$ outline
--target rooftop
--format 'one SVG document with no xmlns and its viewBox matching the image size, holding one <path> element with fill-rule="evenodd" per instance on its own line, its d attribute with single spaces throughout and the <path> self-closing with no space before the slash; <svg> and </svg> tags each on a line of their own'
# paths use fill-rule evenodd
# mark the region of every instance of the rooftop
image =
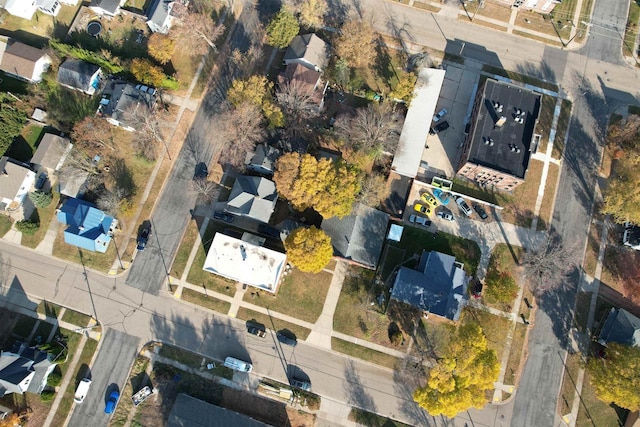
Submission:
<svg viewBox="0 0 640 427">
<path fill-rule="evenodd" d="M 313 33 L 300 35 L 293 38 L 285 54 L 284 59 L 285 62 L 297 59 L 303 59 L 310 64 L 322 70 L 324 70 L 328 62 L 329 46 L 326 42 Z"/>
<path fill-rule="evenodd" d="M 481 102 L 474 107 L 479 110 L 474 111 L 475 122 L 470 131 L 472 140 L 467 161 L 499 171 L 508 173 L 519 178 L 524 178 L 529 163 L 531 143 L 540 109 L 541 95 L 531 91 L 505 83 L 487 79 L 481 94 Z"/>
<path fill-rule="evenodd" d="M 220 233 L 216 233 L 212 242 L 204 264 L 203 270 L 252 286 L 275 293 L 286 264 L 286 254 L 269 249 Z"/>
<path fill-rule="evenodd" d="M 23 77 L 24 78 L 31 79 L 33 75 L 37 61 L 46 55 L 43 50 L 22 43 L 10 38 L 6 40 L 0 40 L 0 69 L 8 73 Z"/>
<path fill-rule="evenodd" d="M 277 195 L 274 182 L 265 178 L 242 175 L 237 177 L 228 200 L 229 200 L 225 209 L 228 212 L 235 214 L 244 215 L 265 223 L 268 223 L 274 209 L 277 199 Z"/>
<path fill-rule="evenodd" d="M 94 92 L 98 82 L 93 79 L 94 74 L 100 70 L 99 66 L 81 60 L 73 59 L 68 59 L 63 63 L 61 64 L 58 71 L 57 80 L 59 83 L 87 92 Z"/>
<path fill-rule="evenodd" d="M 130 111 L 138 106 L 143 105 L 152 106 L 154 102 L 153 95 L 146 92 L 142 92 L 133 85 L 125 82 L 110 82 L 103 92 L 102 100 L 100 101 L 99 112 L 105 116 L 110 117 L 127 126 L 136 127 L 137 123 L 135 123 Z"/>
<path fill-rule="evenodd" d="M 615 342 L 626 345 L 636 347 L 640 347 L 640 319 L 622 308 L 612 308 L 605 321 L 599 335 L 598 340 L 601 344 L 605 345 L 610 342 Z"/>
<path fill-rule="evenodd" d="M 30 162 L 35 165 L 39 165 L 54 171 L 60 169 L 70 150 L 71 146 L 68 139 L 49 133 L 45 133 Z"/>
<path fill-rule="evenodd" d="M 268 425 L 253 419 L 245 415 L 211 404 L 181 393 L 177 397 L 170 412 L 167 423 L 167 427 L 184 427 L 188 426 L 197 427 L 214 427 L 223 426 L 246 427 L 268 427 Z"/>
</svg>

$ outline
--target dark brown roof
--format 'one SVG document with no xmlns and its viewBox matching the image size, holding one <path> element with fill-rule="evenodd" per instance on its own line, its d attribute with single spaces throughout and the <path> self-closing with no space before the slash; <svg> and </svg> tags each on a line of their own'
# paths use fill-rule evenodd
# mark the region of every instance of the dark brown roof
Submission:
<svg viewBox="0 0 640 427">
<path fill-rule="evenodd" d="M 10 39 L 7 42 L 7 46 L 2 56 L 2 60 L 0 63 L 0 69 L 8 73 L 23 77 L 29 79 L 33 78 L 33 73 L 35 68 L 35 64 L 44 54 L 43 50 Z"/>
</svg>

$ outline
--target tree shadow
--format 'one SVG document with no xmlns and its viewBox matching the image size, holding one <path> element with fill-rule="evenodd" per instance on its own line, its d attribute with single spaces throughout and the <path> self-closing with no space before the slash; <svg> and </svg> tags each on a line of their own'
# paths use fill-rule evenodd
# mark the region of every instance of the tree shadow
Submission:
<svg viewBox="0 0 640 427">
<path fill-rule="evenodd" d="M 547 82 L 555 83 L 557 77 L 554 69 L 549 65 L 547 61 L 543 60 L 538 63 L 529 62 L 519 63 L 516 67 L 516 72 L 525 76 L 529 76 L 534 77 Z"/>
<path fill-rule="evenodd" d="M 362 382 L 353 361 L 349 360 L 345 363 L 344 374 L 345 382 L 342 384 L 348 397 L 348 403 L 358 408 L 374 413 L 376 412 L 376 405 L 372 396 L 367 392 L 367 388 Z"/>
<path fill-rule="evenodd" d="M 109 172 L 113 179 L 117 187 L 126 190 L 128 194 L 132 195 L 136 193 L 137 188 L 131 171 L 125 163 L 124 159 L 120 158 L 114 158 L 111 164 Z"/>
<path fill-rule="evenodd" d="M 411 421 L 413 425 L 429 426 L 437 424 L 436 419 L 423 410 L 413 399 L 414 390 L 425 385 L 427 376 L 423 364 L 412 357 L 408 356 L 406 358 L 399 361 L 397 369 L 393 371 L 394 389 L 394 394 L 400 402 L 400 412 Z"/>
</svg>

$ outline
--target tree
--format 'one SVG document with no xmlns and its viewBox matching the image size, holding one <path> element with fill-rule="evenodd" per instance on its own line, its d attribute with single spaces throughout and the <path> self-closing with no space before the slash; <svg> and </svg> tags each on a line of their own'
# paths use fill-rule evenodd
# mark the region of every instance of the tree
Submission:
<svg viewBox="0 0 640 427">
<path fill-rule="evenodd" d="M 543 241 L 534 248 L 526 252 L 523 258 L 523 261 L 529 281 L 530 290 L 538 295 L 548 291 L 554 290 L 562 287 L 568 274 L 577 265 L 577 251 L 574 245 L 568 246 L 562 243 L 562 238 L 555 231 L 551 230 Z"/>
<path fill-rule="evenodd" d="M 501 272 L 495 269 L 491 269 L 488 273 L 485 279 L 486 290 L 485 290 L 484 294 L 486 302 L 491 303 L 510 303 L 515 297 L 518 291 L 518 287 L 513 276 L 508 272 Z"/>
<path fill-rule="evenodd" d="M 21 131 L 27 118 L 25 112 L 15 106 L 15 100 L 8 95 L 0 92 L 0 155 L 3 155 L 7 151 L 13 140 Z"/>
<path fill-rule="evenodd" d="M 50 205 L 53 199 L 52 193 L 45 192 L 37 190 L 29 193 L 29 197 L 32 202 L 36 208 L 44 208 Z"/>
<path fill-rule="evenodd" d="M 119 213 L 122 206 L 126 203 L 127 199 L 130 195 L 130 191 L 122 187 L 117 186 L 111 191 L 105 189 L 100 195 L 97 200 L 97 204 L 100 209 L 105 212 L 113 216 L 117 216 Z"/>
<path fill-rule="evenodd" d="M 393 89 L 389 94 L 389 98 L 394 99 L 403 100 L 408 106 L 414 95 L 414 90 L 417 79 L 417 75 L 411 72 L 399 71 L 398 79 L 397 83 Z"/>
<path fill-rule="evenodd" d="M 166 35 L 159 33 L 152 33 L 149 38 L 147 44 L 147 48 L 150 55 L 161 64 L 166 64 L 171 60 L 175 46 L 175 40 Z"/>
<path fill-rule="evenodd" d="M 299 33 L 300 27 L 296 17 L 284 7 L 283 7 L 273 19 L 269 23 L 266 30 L 268 43 L 272 46 L 279 48 L 283 48 L 287 47 L 295 36 Z"/>
<path fill-rule="evenodd" d="M 335 124 L 335 127 L 338 133 L 345 142 L 348 148 L 358 151 L 363 151 L 375 159 L 379 158 L 384 151 L 389 151 L 394 149 L 399 137 L 402 126 L 400 115 L 396 112 L 394 106 L 389 103 L 384 103 L 380 104 L 370 104 L 365 108 L 359 108 L 356 112 L 355 116 L 344 114 L 338 117 Z"/>
<path fill-rule="evenodd" d="M 263 57 L 263 51 L 260 44 L 252 43 L 247 52 L 243 52 L 238 49 L 233 50 L 230 56 L 230 62 L 234 67 L 236 71 L 231 73 L 233 75 L 239 75 L 243 77 L 249 76 Z"/>
<path fill-rule="evenodd" d="M 0 420 L 0 427 L 18 427 L 23 424 L 25 420 L 21 419 L 21 418 L 17 413 L 13 412 L 12 412 Z"/>
<path fill-rule="evenodd" d="M 133 146 L 138 154 L 150 160 L 156 160 L 158 152 L 158 143 L 162 143 L 167 148 L 162 129 L 170 119 L 167 117 L 163 117 L 161 113 L 154 104 L 142 103 L 133 104 L 125 113 L 128 120 L 137 123 L 136 135 L 133 139 Z"/>
<path fill-rule="evenodd" d="M 282 156 L 277 162 L 274 180 L 280 196 L 290 201 L 294 208 L 302 211 L 307 208 L 312 208 L 325 218 L 329 218 L 334 216 L 343 217 L 351 213 L 355 199 L 360 190 L 359 177 L 358 173 L 342 161 L 334 162 L 328 158 L 319 160 L 308 154 L 301 156 L 296 153 L 289 153 Z"/>
<path fill-rule="evenodd" d="M 216 137 L 224 146 L 221 156 L 221 160 L 237 167 L 243 167 L 247 152 L 254 151 L 256 143 L 265 138 L 265 131 L 262 125 L 263 116 L 258 106 L 246 102 L 234 107 L 230 107 L 216 116 L 212 128 L 216 130 Z"/>
<path fill-rule="evenodd" d="M 130 71 L 138 81 L 154 86 L 162 86 L 165 78 L 165 76 L 161 68 L 155 65 L 148 60 L 139 58 L 134 58 L 131 63 Z"/>
<path fill-rule="evenodd" d="M 328 5 L 326 0 L 285 0 L 285 6 L 289 12 L 298 17 L 298 19 L 302 25 L 311 29 L 315 29 L 324 26 L 324 18 L 328 10 Z"/>
<path fill-rule="evenodd" d="M 318 273 L 329 264 L 333 255 L 333 249 L 330 238 L 324 231 L 313 226 L 309 228 L 301 227 L 291 232 L 284 243 L 289 262 L 303 272 Z"/>
<path fill-rule="evenodd" d="M 486 391 L 493 389 L 493 383 L 497 380 L 500 368 L 495 351 L 488 348 L 486 337 L 478 324 L 469 322 L 461 324 L 457 329 L 455 338 L 451 340 L 444 351 L 443 356 L 429 372 L 426 385 L 415 390 L 413 396 L 414 400 L 432 416 L 444 416 L 452 418 L 461 412 L 473 407 L 480 408 L 487 402 L 485 395 Z"/>
<path fill-rule="evenodd" d="M 178 18 L 176 24 L 172 26 L 168 36 L 173 38 L 181 49 L 185 49 L 193 56 L 199 56 L 206 55 L 210 48 L 216 51 L 215 41 L 224 33 L 224 24 L 216 25 L 211 18 L 212 11 L 209 2 L 190 2 L 186 5 L 181 2 L 175 2 L 173 7 L 172 14 Z"/>
<path fill-rule="evenodd" d="M 29 220 L 24 220 L 16 222 L 15 226 L 17 230 L 21 232 L 22 234 L 31 236 L 37 232 L 40 226 L 39 222 L 33 222 Z"/>
<path fill-rule="evenodd" d="M 220 186 L 216 183 L 212 181 L 208 181 L 206 177 L 197 177 L 191 181 L 193 189 L 197 194 L 199 199 L 202 203 L 208 203 L 218 196 L 220 191 Z"/>
<path fill-rule="evenodd" d="M 380 202 L 386 198 L 388 194 L 388 190 L 385 176 L 379 173 L 371 172 L 361 181 L 361 190 L 358 199 L 359 202 L 368 206 L 375 208 L 379 206 Z"/>
<path fill-rule="evenodd" d="M 267 121 L 269 128 L 282 127 L 284 124 L 284 117 L 282 111 L 273 101 L 272 93 L 273 89 L 273 84 L 267 80 L 265 76 L 254 75 L 245 80 L 234 80 L 231 87 L 228 92 L 227 99 L 232 105 L 237 106 L 244 103 L 248 103 L 260 107 L 264 116 Z"/>
<path fill-rule="evenodd" d="M 370 24 L 366 21 L 352 20 L 347 22 L 342 26 L 340 34 L 335 43 L 335 50 L 338 56 L 349 64 L 350 67 L 357 68 L 367 68 L 372 65 L 376 56 L 375 45 L 376 36 Z"/>
<path fill-rule="evenodd" d="M 319 115 L 318 104 L 313 98 L 313 89 L 297 81 L 281 85 L 276 95 L 277 102 L 286 119 L 286 126 L 285 130 L 292 139 L 306 130 L 309 120 Z"/>
<path fill-rule="evenodd" d="M 91 116 L 84 119 L 74 125 L 71 136 L 76 148 L 80 148 L 89 154 L 96 155 L 104 155 L 104 148 L 108 148 L 112 152 L 116 150 L 116 144 L 114 138 L 112 125 L 102 118 Z"/>
<path fill-rule="evenodd" d="M 588 362 L 587 367 L 589 373 L 598 398 L 607 403 L 613 402 L 617 406 L 634 411 L 640 410 L 640 395 L 638 391 L 640 387 L 640 348 L 634 347 L 612 342 L 608 344 L 603 358 L 593 358 Z"/>
</svg>

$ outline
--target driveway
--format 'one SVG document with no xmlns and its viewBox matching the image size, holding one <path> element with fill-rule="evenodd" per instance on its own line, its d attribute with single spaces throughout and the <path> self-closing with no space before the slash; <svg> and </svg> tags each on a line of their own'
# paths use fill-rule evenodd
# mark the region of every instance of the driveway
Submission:
<svg viewBox="0 0 640 427">
<path fill-rule="evenodd" d="M 114 390 L 123 391 L 131 367 L 137 353 L 139 342 L 138 338 L 109 328 L 103 338 L 98 355 L 91 369 L 92 384 L 85 400 L 82 404 L 76 405 L 69 423 L 68 427 L 105 426 L 109 423 L 110 416 L 104 413 L 106 401 L 109 393 Z"/>
</svg>

